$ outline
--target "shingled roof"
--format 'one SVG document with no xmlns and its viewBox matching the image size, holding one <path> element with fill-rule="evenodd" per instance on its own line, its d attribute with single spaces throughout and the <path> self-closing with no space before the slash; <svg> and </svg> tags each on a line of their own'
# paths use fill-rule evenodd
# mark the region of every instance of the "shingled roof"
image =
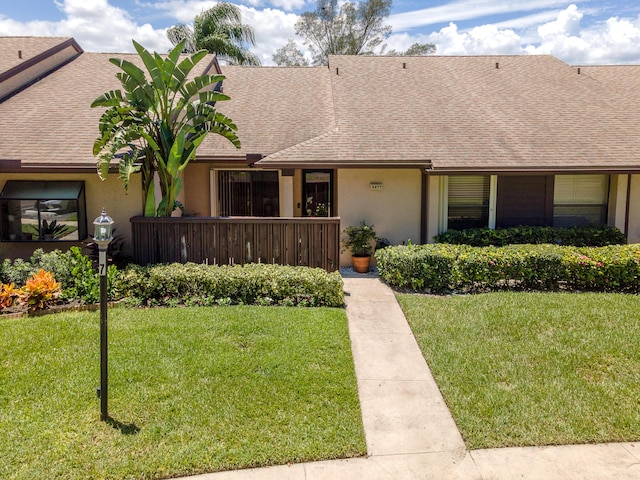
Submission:
<svg viewBox="0 0 640 480">
<path fill-rule="evenodd" d="M 104 109 L 90 107 L 91 103 L 102 93 L 122 87 L 115 75 L 120 70 L 109 62 L 109 58 L 122 58 L 141 65 L 138 54 L 89 53 L 85 52 L 63 67 L 46 76 L 28 88 L 0 103 L 0 130 L 3 139 L 0 143 L 0 160 L 6 169 L 25 169 L 95 169 L 96 161 L 92 151 L 94 141 L 98 135 L 98 121 Z M 218 68 L 212 54 L 199 63 L 197 75 L 211 68 Z"/>
<path fill-rule="evenodd" d="M 559 171 L 640 170 L 640 137 L 637 133 L 640 117 L 636 102 L 631 102 L 619 87 L 630 79 L 619 78 L 615 89 L 603 73 L 600 81 L 550 56 L 398 57 L 330 56 L 329 66 L 336 119 L 335 131 L 265 157 L 259 164 L 287 168 L 315 165 L 319 167 L 384 165 L 401 167 L 421 165 L 433 172 L 523 171 L 528 170 Z"/>
<path fill-rule="evenodd" d="M 198 150 L 198 157 L 218 158 L 241 155 L 267 155 L 304 142 L 335 128 L 333 101 L 331 87 L 326 67 L 301 68 L 224 66 L 222 72 L 225 77 L 223 84 L 223 92 L 231 97 L 230 101 L 221 102 L 216 105 L 219 111 L 230 117 L 238 127 L 238 133 L 242 146 L 240 152 L 223 138 L 213 135 L 208 136 Z"/>
<path fill-rule="evenodd" d="M 396 168 L 421 168 L 434 173 L 536 171 L 554 172 L 569 171 L 640 171 L 639 98 L 640 66 L 572 67 L 550 56 L 381 57 L 365 56 L 331 56 L 328 67 L 223 67 L 224 91 L 232 100 L 216 105 L 238 125 L 242 148 L 238 151 L 227 140 L 211 134 L 199 148 L 198 159 L 225 160 L 262 157 L 257 166 L 283 168 L 389 167 Z M 78 54 L 25 89 L 0 102 L 0 163 L 22 169 L 87 169 L 95 166 L 92 148 L 102 110 L 88 107 L 97 95 L 120 86 L 114 74 L 119 70 L 107 60 L 113 56 L 138 61 L 137 54 L 83 53 L 79 48 Z M 50 39 L 33 41 L 44 52 L 73 39 Z M 18 48 L 18 39 L 0 40 L 0 47 Z M 209 68 L 215 63 L 213 55 L 201 68 Z M 23 45 L 29 45 L 32 39 L 20 37 Z M 17 68 L 7 58 L 5 68 Z M 26 47 L 22 55 L 32 55 Z"/>
<path fill-rule="evenodd" d="M 81 53 L 82 49 L 73 38 L 53 37 L 0 37 L 0 101 L 24 88 L 63 65 Z"/>
</svg>

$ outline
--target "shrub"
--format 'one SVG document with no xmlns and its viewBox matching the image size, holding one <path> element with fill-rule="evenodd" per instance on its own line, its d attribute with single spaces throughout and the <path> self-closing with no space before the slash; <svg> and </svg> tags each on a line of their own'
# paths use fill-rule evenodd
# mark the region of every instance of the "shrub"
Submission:
<svg viewBox="0 0 640 480">
<path fill-rule="evenodd" d="M 456 283 L 454 266 L 457 257 L 462 248 L 448 245 L 431 244 L 419 246 L 412 245 L 388 247 L 377 251 L 375 255 L 378 269 L 383 280 L 398 287 L 408 287 L 414 290 L 428 290 L 436 292 L 441 292 Z"/>
<path fill-rule="evenodd" d="M 504 247 L 489 247 L 469 248 L 460 253 L 457 259 L 456 267 L 458 275 L 458 288 L 463 288 L 468 290 L 506 288 L 514 287 L 545 290 L 558 288 L 558 283 L 563 277 L 564 268 L 562 262 L 561 247 L 549 245 L 512 245 Z"/>
<path fill-rule="evenodd" d="M 27 280 L 32 274 L 37 272 L 37 269 L 29 262 L 19 258 L 12 262 L 9 258 L 3 261 L 2 272 L 2 276 L 0 279 L 0 283 L 6 283 L 4 284 L 12 283 L 16 285 L 24 285 Z"/>
<path fill-rule="evenodd" d="M 178 303 L 188 305 L 247 304 L 273 305 L 324 306 L 338 307 L 343 305 L 343 282 L 338 272 L 329 273 L 324 270 L 316 268 L 258 264 L 227 266 L 216 266 L 191 263 L 181 264 L 171 264 L 153 265 L 144 267 L 133 265 L 118 273 L 114 283 L 114 295 L 118 298 L 125 298 L 129 303 L 143 305 L 174 305 Z"/>
<path fill-rule="evenodd" d="M 12 282 L 11 284 L 0 284 L 0 310 L 12 307 L 20 292 L 16 288 L 15 290 L 15 286 Z"/>
<path fill-rule="evenodd" d="M 622 247 L 581 248 L 570 251 L 566 251 L 563 259 L 567 273 L 567 282 L 572 288 L 582 290 L 636 292 L 640 290 L 640 245 L 629 245 Z"/>
<path fill-rule="evenodd" d="M 19 290 L 19 301 L 27 305 L 29 311 L 45 309 L 59 297 L 61 292 L 61 284 L 55 280 L 54 276 L 50 273 L 41 268 L 37 273 L 27 280 L 26 285 Z"/>
<path fill-rule="evenodd" d="M 80 299 L 88 303 L 96 303 L 99 299 L 99 279 L 98 274 L 93 268 L 91 260 L 83 254 L 78 247 L 72 246 L 69 251 L 64 252 L 57 250 L 46 253 L 41 249 L 35 250 L 29 261 L 17 259 L 12 262 L 7 259 L 3 260 L 1 283 L 13 283 L 17 285 L 24 285 L 29 277 L 35 274 L 41 269 L 52 273 L 56 280 L 61 283 L 62 292 L 60 298 L 65 300 Z M 110 277 L 114 276 L 112 271 Z"/>
<path fill-rule="evenodd" d="M 564 228 L 525 226 L 494 229 L 482 228 L 462 230 L 463 231 L 450 230 L 434 237 L 436 243 L 461 244 L 475 246 L 503 246 L 511 244 L 550 244 L 574 246 L 587 246 L 594 247 L 621 244 L 626 244 L 626 239 L 623 233 L 615 227 L 603 226 L 589 226 Z"/>
<path fill-rule="evenodd" d="M 471 247 L 463 245 L 439 245 L 405 246 L 390 247 L 375 254 L 382 279 L 395 286 L 438 292 L 448 289 L 458 289 L 468 291 L 505 289 L 524 289 L 551 290 L 555 289 L 636 292 L 640 291 L 640 245 L 620 245 L 601 247 L 575 247 L 551 245 L 511 245 L 504 247 Z"/>
</svg>

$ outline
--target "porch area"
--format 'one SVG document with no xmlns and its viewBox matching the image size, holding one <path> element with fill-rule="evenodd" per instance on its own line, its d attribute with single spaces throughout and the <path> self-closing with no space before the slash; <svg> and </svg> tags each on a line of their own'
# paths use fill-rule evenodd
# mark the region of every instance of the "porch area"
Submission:
<svg viewBox="0 0 640 480">
<path fill-rule="evenodd" d="M 187 217 L 157 218 L 136 216 L 131 218 L 134 262 L 141 265 L 158 263 L 189 262 L 227 265 L 253 263 L 262 263 L 316 267 L 331 271 L 338 271 L 340 252 L 340 217 L 293 218 L 273 217 Z"/>
</svg>

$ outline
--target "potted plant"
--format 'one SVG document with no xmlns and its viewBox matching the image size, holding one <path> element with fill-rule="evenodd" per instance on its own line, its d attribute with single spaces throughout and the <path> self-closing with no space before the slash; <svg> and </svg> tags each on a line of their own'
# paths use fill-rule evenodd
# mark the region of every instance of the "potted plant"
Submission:
<svg viewBox="0 0 640 480">
<path fill-rule="evenodd" d="M 373 225 L 368 225 L 363 219 L 358 226 L 348 226 L 344 231 L 346 237 L 343 241 L 344 248 L 351 250 L 354 268 L 358 273 L 368 273 L 371 256 L 378 237 L 373 229 Z"/>
</svg>

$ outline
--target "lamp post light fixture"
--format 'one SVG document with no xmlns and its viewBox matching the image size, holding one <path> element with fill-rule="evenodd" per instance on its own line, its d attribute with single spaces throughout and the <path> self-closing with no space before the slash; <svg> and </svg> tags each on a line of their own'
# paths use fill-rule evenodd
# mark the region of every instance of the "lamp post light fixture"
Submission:
<svg viewBox="0 0 640 480">
<path fill-rule="evenodd" d="M 98 391 L 101 407 L 101 421 L 108 421 L 108 370 L 107 301 L 107 248 L 112 239 L 112 227 L 114 223 L 113 219 L 106 215 L 104 207 L 100 216 L 94 220 L 94 235 L 93 239 L 98 246 L 99 252 L 100 297 L 100 387 Z"/>
</svg>

